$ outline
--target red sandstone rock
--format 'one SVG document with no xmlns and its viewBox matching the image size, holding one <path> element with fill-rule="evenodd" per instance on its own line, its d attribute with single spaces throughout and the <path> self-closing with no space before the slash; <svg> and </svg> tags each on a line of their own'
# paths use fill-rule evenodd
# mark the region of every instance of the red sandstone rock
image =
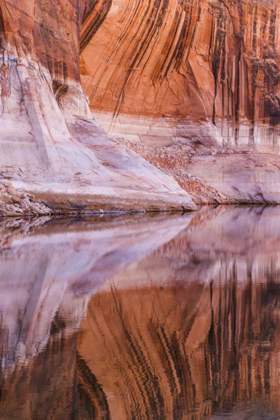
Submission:
<svg viewBox="0 0 280 420">
<path fill-rule="evenodd" d="M 255 191 L 269 189 L 269 202 L 279 202 L 278 187 L 279 170 L 275 167 L 275 180 L 272 191 L 265 173 L 269 172 L 275 158 L 269 154 L 279 154 L 280 136 L 277 126 L 280 122 L 280 44 L 279 31 L 280 9 L 278 0 L 251 1 L 247 0 L 180 1 L 176 0 L 157 1 L 112 0 L 111 5 L 105 0 L 97 4 L 82 26 L 81 50 L 81 65 L 82 83 L 90 101 L 90 106 L 97 120 L 107 131 L 124 138 L 127 144 L 151 162 L 175 178 L 198 201 L 206 202 L 217 201 L 240 201 L 259 202 Z M 195 140 L 208 149 L 208 155 L 217 154 L 217 170 L 226 161 L 231 166 L 230 175 L 223 185 L 211 182 L 213 177 L 207 177 L 207 168 L 211 158 L 200 159 L 202 168 L 197 172 L 194 166 L 188 167 L 189 153 L 185 158 L 185 168 L 179 173 L 171 167 L 174 161 L 180 160 L 183 154 L 178 144 L 188 144 Z M 246 191 L 234 194 L 233 190 L 220 200 L 217 193 L 227 193 L 230 184 L 240 190 L 241 179 L 240 166 L 246 164 L 251 152 L 256 165 L 251 166 L 250 182 Z M 186 173 L 191 173 L 206 190 L 195 191 L 191 183 L 186 180 Z M 219 152 L 224 148 L 223 153 L 236 152 L 235 156 L 219 161 Z M 96 16 L 102 5 L 102 22 L 97 24 Z M 158 151 L 154 147 L 169 155 L 158 160 Z M 201 149 L 197 148 L 193 153 L 201 157 Z M 217 190 L 215 195 L 207 192 L 211 187 Z M 240 150 L 250 152 L 245 156 L 239 156 Z M 169 145 L 174 146 L 172 151 L 168 150 Z M 255 172 L 258 183 L 253 180 Z M 264 152 L 264 157 L 257 155 Z"/>
<path fill-rule="evenodd" d="M 1 92 L 0 159 L 1 177 L 51 206 L 53 212 L 66 212 L 196 208 L 187 192 L 198 202 L 278 202 L 278 166 L 274 168 L 275 181 L 272 189 L 266 184 L 272 179 L 266 176 L 276 158 L 272 154 L 279 154 L 280 85 L 279 72 L 280 59 L 278 26 L 280 11 L 277 0 L 248 1 L 232 0 L 195 1 L 165 0 L 161 2 L 125 0 L 81 0 L 73 4 L 68 0 L 34 0 L 30 1 L 0 0 L 0 76 Z M 217 157 L 217 168 L 230 164 L 229 178 L 218 182 L 202 168 L 213 162 L 212 153 Z M 105 134 L 92 119 L 90 109 L 105 130 L 121 137 L 123 143 L 141 154 L 150 164 Z M 249 166 L 249 183 L 245 190 L 240 189 L 240 165 Z M 252 153 L 255 164 L 251 165 L 247 159 Z M 233 156 L 219 160 L 220 153 Z"/>
<path fill-rule="evenodd" d="M 189 196 L 176 182 L 105 134 L 92 119 L 87 100 L 80 83 L 79 54 L 80 23 L 88 10 L 88 5 L 78 1 L 74 6 L 69 0 L 49 1 L 41 0 L 31 1 L 0 0 L 0 26 L 1 48 L 0 54 L 1 90 L 2 107 L 0 121 L 0 165 L 2 179 L 8 179 L 15 188 L 33 194 L 36 199 L 40 199 L 55 213 L 103 212 L 108 211 L 195 209 L 195 205 Z"/>
<path fill-rule="evenodd" d="M 100 111 L 110 111 L 115 114 L 124 113 L 136 115 L 185 117 L 191 116 L 196 120 L 208 118 L 214 122 L 222 118 L 232 118 L 234 122 L 244 117 L 254 122 L 264 118 L 280 118 L 280 94 L 279 73 L 280 57 L 278 24 L 280 17 L 280 9 L 277 1 L 273 0 L 262 1 L 236 0 L 190 1 L 168 0 L 161 2 L 146 0 L 140 3 L 133 0 L 113 0 L 111 6 L 104 0 L 102 12 L 107 14 L 102 25 L 97 29 L 96 15 L 101 6 L 99 1 L 96 7 L 83 24 L 81 45 L 83 50 L 81 58 L 81 68 L 84 87 L 89 96 L 92 109 Z M 92 38 L 83 36 L 85 32 L 89 33 L 90 19 L 92 28 Z"/>
</svg>

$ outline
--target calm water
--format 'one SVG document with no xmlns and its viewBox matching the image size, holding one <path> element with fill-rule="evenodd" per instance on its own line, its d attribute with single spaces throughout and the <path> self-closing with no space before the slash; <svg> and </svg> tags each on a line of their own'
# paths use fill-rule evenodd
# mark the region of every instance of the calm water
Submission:
<svg viewBox="0 0 280 420">
<path fill-rule="evenodd" d="M 182 216 L 138 216 L 92 219 L 84 221 L 56 221 L 38 220 L 31 223 L 12 220 L 0 222 L 0 321 L 0 419 L 107 419 L 119 420 L 154 419 L 280 419 L 280 207 L 226 208 L 208 208 Z"/>
</svg>

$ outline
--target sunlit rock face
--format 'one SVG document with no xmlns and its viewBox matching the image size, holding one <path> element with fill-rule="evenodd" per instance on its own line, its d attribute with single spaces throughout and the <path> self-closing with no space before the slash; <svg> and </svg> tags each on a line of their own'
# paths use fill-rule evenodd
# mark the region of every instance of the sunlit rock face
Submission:
<svg viewBox="0 0 280 420">
<path fill-rule="evenodd" d="M 176 0 L 152 1 L 114 0 L 110 2 L 104 0 L 97 3 L 96 8 L 84 23 L 81 37 L 83 82 L 90 99 L 90 105 L 94 110 L 160 117 L 171 116 L 178 118 L 192 117 L 196 122 L 207 118 L 215 123 L 223 117 L 236 121 L 245 118 L 253 122 L 268 118 L 280 118 L 279 93 L 279 69 L 280 59 L 278 22 L 280 18 L 280 10 L 276 1 L 242 1 L 235 0 L 217 1 L 180 1 Z M 97 31 L 96 13 L 102 9 L 103 14 L 108 13 Z M 89 40 L 90 29 L 94 37 Z"/>
<path fill-rule="evenodd" d="M 34 205 L 24 206 L 13 206 L 13 194 L 8 193 L 12 188 L 32 195 L 28 197 L 30 204 L 43 199 L 44 205 L 38 206 L 37 213 L 59 212 L 102 211 L 159 209 L 163 210 L 187 208 L 195 208 L 190 197 L 176 182 L 104 133 L 92 119 L 87 98 L 80 84 L 79 47 L 81 22 L 92 9 L 92 4 L 80 1 L 73 3 L 68 0 L 50 1 L 39 0 L 33 1 L 0 1 L 0 81 L 1 85 L 0 122 L 0 170 L 4 190 L 9 196 L 5 200 L 0 196 L 0 213 L 9 215 L 34 213 Z"/>
<path fill-rule="evenodd" d="M 91 14 L 84 21 L 81 34 L 81 66 L 82 82 L 90 100 L 90 106 L 96 118 L 105 129 L 123 138 L 128 145 L 162 170 L 174 177 L 199 202 L 222 202 L 226 201 L 259 202 L 278 202 L 279 156 L 272 161 L 275 171 L 263 164 L 264 159 L 270 166 L 271 157 L 267 155 L 249 167 L 250 179 L 247 189 L 241 181 L 248 178 L 239 168 L 251 163 L 248 154 L 269 153 L 279 155 L 280 90 L 279 67 L 280 63 L 279 32 L 280 9 L 277 0 L 240 1 L 236 0 L 190 1 L 168 0 L 164 1 L 104 0 L 96 3 Z M 233 153 L 234 157 L 225 164 L 217 159 L 217 164 L 208 156 L 212 154 Z M 203 173 L 194 156 L 202 156 L 202 165 L 214 174 Z M 174 170 L 172 161 L 183 160 L 182 165 Z M 263 197 L 269 184 L 274 185 L 267 197 Z M 181 149 L 186 143 L 190 149 Z M 189 174 L 198 179 L 189 180 Z M 162 149 L 162 154 L 155 149 Z"/>
<path fill-rule="evenodd" d="M 280 95 L 279 90 L 279 4 L 274 0 L 248 2 L 236 0 L 190 1 L 80 0 L 73 4 L 68 0 L 51 1 L 39 0 L 26 1 L 0 0 L 0 81 L 1 87 L 0 120 L 0 175 L 3 182 L 0 198 L 0 213 L 6 215 L 24 214 L 71 213 L 98 211 L 195 209 L 192 199 L 198 203 L 279 203 L 279 144 Z M 24 197 L 14 206 L 13 197 Z M 26 197 L 25 204 L 19 202 Z"/>
</svg>

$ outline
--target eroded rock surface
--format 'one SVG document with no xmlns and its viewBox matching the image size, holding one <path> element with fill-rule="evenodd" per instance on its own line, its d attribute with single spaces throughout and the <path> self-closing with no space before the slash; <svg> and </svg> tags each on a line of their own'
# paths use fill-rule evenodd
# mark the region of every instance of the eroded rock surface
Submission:
<svg viewBox="0 0 280 420">
<path fill-rule="evenodd" d="M 229 191 L 228 181 L 241 192 L 235 195 L 231 192 L 224 197 L 226 201 L 246 201 L 257 202 L 256 191 L 268 188 L 266 175 L 275 160 L 270 154 L 279 154 L 280 138 L 279 132 L 280 112 L 280 46 L 279 31 L 280 9 L 278 0 L 245 0 L 181 1 L 177 0 L 155 1 L 113 0 L 109 2 L 104 0 L 97 3 L 83 24 L 81 47 L 81 66 L 82 82 L 90 100 L 90 106 L 97 120 L 108 131 L 123 139 L 135 150 L 151 162 L 173 176 L 199 202 L 221 201 L 218 195 Z M 206 175 L 211 158 L 199 158 L 207 153 L 198 147 L 194 154 L 206 169 L 204 174 L 193 165 L 179 173 L 171 168 L 173 162 L 182 158 L 181 143 L 191 146 L 193 141 L 208 149 L 208 155 L 235 152 L 227 161 L 231 166 L 226 181 L 221 180 L 219 185 Z M 244 164 L 251 167 L 250 181 L 251 197 L 239 186 L 243 182 L 240 167 Z M 194 191 L 193 185 L 185 180 L 189 172 L 206 191 Z M 269 202 L 279 202 L 277 189 L 270 195 Z M 252 153 L 256 166 L 245 160 Z M 102 8 L 102 19 L 97 22 L 96 15 Z M 264 165 L 265 160 L 268 166 L 259 172 L 257 168 Z M 217 189 L 217 194 L 207 193 L 208 189 Z M 163 155 L 161 166 L 158 158 L 159 152 Z M 223 166 L 226 158 L 216 165 Z M 253 181 L 255 170 L 258 183 Z M 239 153 L 245 151 L 250 152 L 243 156 Z M 154 150 L 151 144 L 162 151 Z M 277 168 L 274 176 L 279 177 Z M 90 31 L 94 36 L 89 39 Z M 167 148 L 173 146 L 172 152 Z"/>
<path fill-rule="evenodd" d="M 278 0 L 215 0 L 211 1 L 147 0 L 80 0 L 74 4 L 67 0 L 52 1 L 40 0 L 24 1 L 0 0 L 0 82 L 1 86 L 0 149 L 0 177 L 41 201 L 55 213 L 105 211 L 195 209 L 191 195 L 196 203 L 230 202 L 279 203 L 278 187 L 280 138 L 280 49 L 279 29 L 280 10 Z M 104 132 L 114 135 L 116 141 Z M 97 122 L 92 121 L 92 112 Z"/>
<path fill-rule="evenodd" d="M 266 117 L 275 118 L 280 116 L 279 97 L 279 32 L 277 28 L 280 16 L 280 9 L 276 0 L 258 1 L 221 0 L 207 1 L 189 1 L 169 0 L 157 2 L 153 0 L 139 2 L 132 0 L 112 0 L 109 8 L 108 0 L 98 1 L 93 11 L 84 24 L 82 33 L 88 31 L 91 22 L 93 32 L 96 28 L 96 12 L 103 2 L 102 12 L 108 11 L 103 23 L 85 47 L 86 42 L 82 37 L 82 67 L 83 81 L 93 109 L 138 115 L 187 117 L 191 116 L 196 120 L 210 118 L 213 122 L 224 117 L 236 119 L 245 118 L 255 121 Z"/>
<path fill-rule="evenodd" d="M 195 205 L 189 196 L 176 182 L 104 133 L 92 119 L 86 96 L 80 84 L 79 53 L 80 28 L 82 20 L 91 8 L 90 4 L 80 1 L 73 4 L 68 0 L 51 1 L 39 0 L 31 1 L 0 0 L 0 75 L 1 91 L 0 134 L 0 171 L 2 180 L 8 180 L 15 189 L 34 195 L 34 200 L 43 202 L 47 213 L 51 212 L 55 213 L 100 212 L 109 211 L 194 209 Z M 0 211 L 2 215 L 8 213 Z"/>
</svg>

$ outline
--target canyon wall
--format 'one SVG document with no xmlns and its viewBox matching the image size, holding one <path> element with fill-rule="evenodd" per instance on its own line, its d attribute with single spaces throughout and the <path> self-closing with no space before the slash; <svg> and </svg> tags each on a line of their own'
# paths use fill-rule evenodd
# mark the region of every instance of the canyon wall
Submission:
<svg viewBox="0 0 280 420">
<path fill-rule="evenodd" d="M 278 0 L 210 0 L 182 0 L 114 0 L 110 2 L 105 0 L 97 2 L 82 25 L 81 38 L 81 67 L 82 83 L 89 98 L 91 110 L 96 119 L 104 128 L 159 168 L 175 178 L 199 202 L 279 202 L 280 88 L 280 34 L 279 30 L 280 8 Z M 100 17 L 97 23 L 96 14 Z"/>
<path fill-rule="evenodd" d="M 81 69 L 83 81 L 92 109 L 105 112 L 110 111 L 115 115 L 122 114 L 144 115 L 159 117 L 191 118 L 195 121 L 208 119 L 215 124 L 222 118 L 236 122 L 245 118 L 253 123 L 268 118 L 276 122 L 280 120 L 280 90 L 279 67 L 280 63 L 279 30 L 280 8 L 276 0 L 259 1 L 221 0 L 205 1 L 159 0 L 147 0 L 140 2 L 132 0 L 114 0 L 110 2 L 103 0 L 102 12 L 107 14 L 98 30 L 94 10 L 85 21 L 81 33 Z M 93 37 L 89 39 L 90 27 Z"/>
<path fill-rule="evenodd" d="M 0 0 L 0 77 L 1 87 L 0 120 L 0 170 L 1 180 L 0 213 L 5 215 L 28 214 L 96 212 L 130 210 L 164 210 L 188 208 L 196 208 L 188 194 L 173 180 L 106 134 L 93 120 L 88 105 L 88 100 L 80 84 L 79 47 L 81 21 L 91 9 L 91 3 L 79 1 L 73 4 L 68 0 L 51 1 L 37 0 L 30 1 Z"/>
<path fill-rule="evenodd" d="M 280 163 L 279 29 L 280 9 L 277 0 L 248 1 L 234 0 L 191 1 L 167 0 L 81 0 L 73 4 L 68 0 L 51 1 L 39 0 L 26 1 L 0 0 L 0 81 L 1 85 L 0 122 L 0 174 L 1 180 L 0 211 L 1 215 L 93 212 L 195 209 L 195 203 L 279 203 L 280 179 L 279 175 Z"/>
</svg>

